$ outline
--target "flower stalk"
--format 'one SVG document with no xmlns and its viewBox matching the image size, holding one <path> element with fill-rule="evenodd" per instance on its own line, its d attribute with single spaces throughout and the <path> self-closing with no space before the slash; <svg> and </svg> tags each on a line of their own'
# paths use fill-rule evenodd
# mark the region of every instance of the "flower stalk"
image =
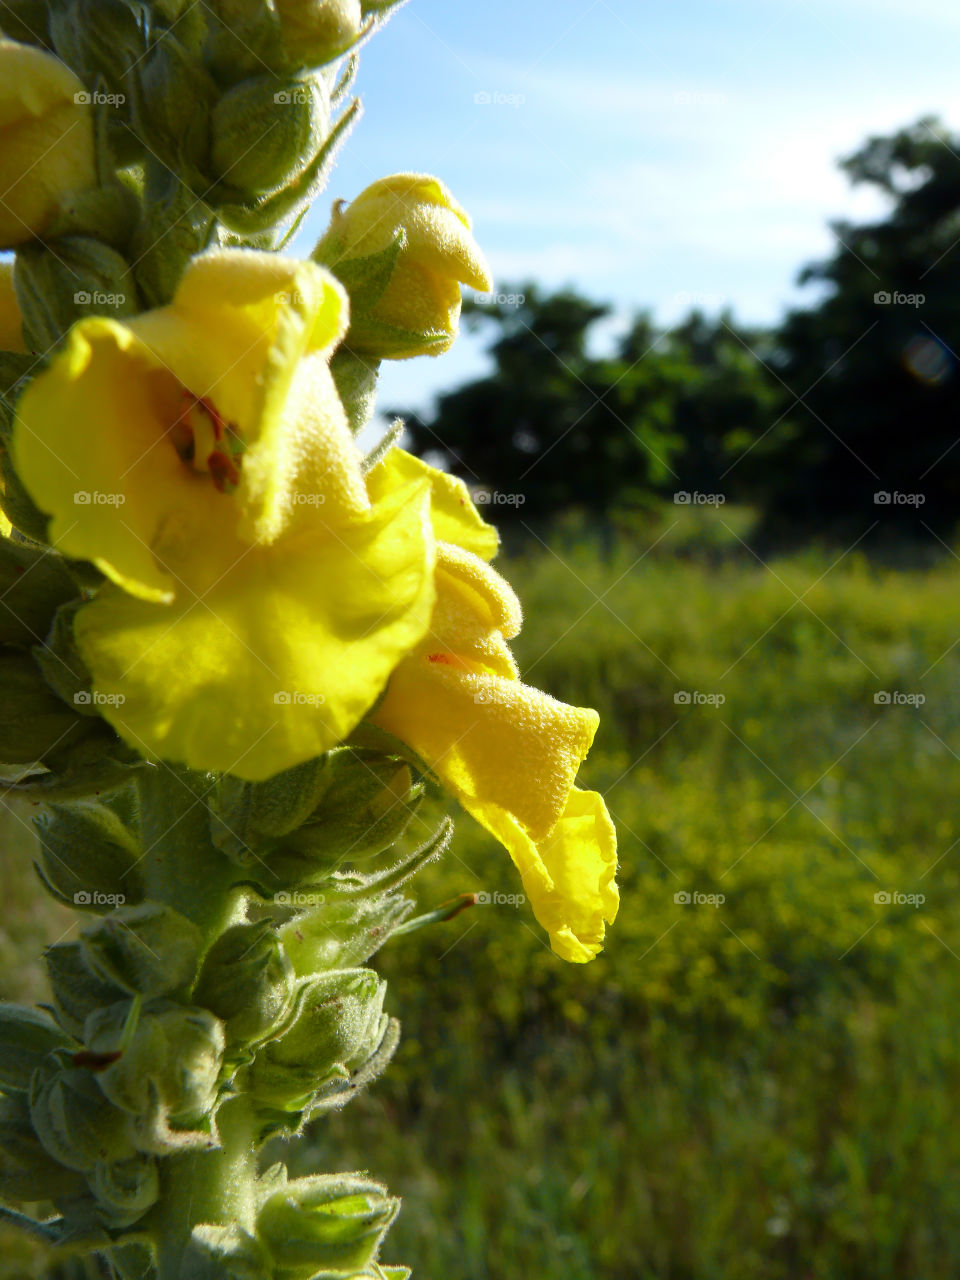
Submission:
<svg viewBox="0 0 960 1280">
<path fill-rule="evenodd" d="M 0 1219 L 51 1245 L 54 1261 L 87 1254 L 110 1280 L 404 1280 L 409 1270 L 378 1259 L 399 1202 L 366 1173 L 319 1173 L 296 1179 L 264 1157 L 270 1138 L 296 1142 L 310 1123 L 347 1104 L 387 1068 L 400 1033 L 372 959 L 381 947 L 471 908 L 472 893 L 418 914 L 410 882 L 451 843 L 452 823 L 423 829 L 422 797 L 442 785 L 508 850 L 557 955 L 583 963 L 598 953 L 617 908 L 615 835 L 601 797 L 574 785 L 598 718 L 525 686 L 507 643 L 521 626 L 520 603 L 491 564 L 499 541 L 460 482 L 402 451 L 400 424 L 366 453 L 356 435 L 372 418 L 381 361 L 442 353 L 456 340 L 462 284 L 488 289 L 491 277 L 466 214 L 439 180 L 415 173 L 387 176 L 335 211 L 309 260 L 281 251 L 323 185 L 360 105 L 348 99 L 359 47 L 399 5 L 395 0 L 108 0 L 23 0 L 0 14 L 0 188 L 14 194 L 0 213 L 0 244 L 17 252 L 0 270 L 0 763 L 6 791 L 38 803 L 36 869 L 48 893 L 78 912 L 77 929 L 45 952 L 51 999 L 39 1009 L 0 1005 Z"/>
</svg>

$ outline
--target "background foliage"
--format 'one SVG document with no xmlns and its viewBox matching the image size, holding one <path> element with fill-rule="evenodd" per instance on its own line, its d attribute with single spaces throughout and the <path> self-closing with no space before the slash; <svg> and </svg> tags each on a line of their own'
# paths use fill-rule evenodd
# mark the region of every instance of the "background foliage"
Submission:
<svg viewBox="0 0 960 1280">
<path fill-rule="evenodd" d="M 606 793 L 621 830 L 624 907 L 605 954 L 589 967 L 564 966 L 550 955 L 527 908 L 486 905 L 388 946 L 381 959 L 406 1034 L 394 1069 L 353 1108 L 317 1125 L 306 1163 L 346 1169 L 363 1163 L 406 1198 L 388 1248 L 426 1278 L 513 1280 L 549 1273 L 584 1280 L 686 1280 L 950 1278 L 960 1266 L 960 1138 L 952 1117 L 960 1079 L 955 1026 L 960 989 L 958 649 L 960 593 L 954 564 L 910 572 L 810 552 L 758 565 L 735 538 L 746 513 L 687 511 L 657 549 L 622 538 L 613 558 L 564 539 L 505 565 L 527 604 L 520 656 L 530 680 L 602 711 L 602 731 L 586 780 Z M 469 890 L 516 894 L 520 882 L 500 850 L 463 817 L 452 853 L 422 883 L 424 907 Z M 69 915 L 46 905 L 37 919 L 24 827 L 9 818 L 3 955 L 38 949 L 70 927 Z M 37 994 L 38 968 L 18 973 L 10 963 L 0 973 L 3 995 Z M 3 1280 L 35 1274 L 32 1264 L 1 1250 Z M 922 706 L 875 703 L 878 691 L 924 694 Z M 675 903 L 679 891 L 725 895 L 721 906 Z M 925 895 L 920 907 L 875 902 L 880 891 Z M 724 694 L 721 706 L 674 701 L 677 691 Z"/>
</svg>

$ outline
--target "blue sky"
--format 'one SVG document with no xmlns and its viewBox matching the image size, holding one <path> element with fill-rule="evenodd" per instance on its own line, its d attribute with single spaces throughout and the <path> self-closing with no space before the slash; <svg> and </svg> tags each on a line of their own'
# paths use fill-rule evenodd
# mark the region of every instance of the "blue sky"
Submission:
<svg viewBox="0 0 960 1280">
<path fill-rule="evenodd" d="M 297 243 L 307 248 L 323 228 L 332 198 L 350 198 L 375 178 L 404 169 L 436 173 L 469 211 L 499 287 L 531 277 L 551 286 L 571 284 L 616 306 L 612 328 L 636 308 L 649 307 L 665 328 L 697 301 L 713 312 L 728 304 L 742 321 L 770 322 L 803 296 L 793 282 L 801 265 L 830 251 L 829 218 L 869 218 L 882 207 L 875 194 L 850 188 L 834 165 L 865 138 L 935 113 L 960 131 L 960 4 L 955 0 L 680 0 L 665 4 L 641 0 L 411 0 L 363 50 L 358 86 L 366 111 Z M 478 341 L 465 338 L 445 357 L 387 364 L 382 380 L 381 406 L 415 406 L 485 367 Z"/>
</svg>

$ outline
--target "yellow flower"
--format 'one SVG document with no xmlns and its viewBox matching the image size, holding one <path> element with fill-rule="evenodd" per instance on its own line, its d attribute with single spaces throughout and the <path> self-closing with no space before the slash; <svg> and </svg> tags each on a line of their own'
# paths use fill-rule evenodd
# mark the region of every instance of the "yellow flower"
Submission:
<svg viewBox="0 0 960 1280">
<path fill-rule="evenodd" d="M 354 300 L 354 317 L 347 343 L 354 352 L 385 358 L 406 358 L 423 354 L 438 355 L 450 348 L 457 335 L 461 303 L 461 282 L 483 291 L 492 288 L 489 268 L 471 232 L 471 220 L 441 181 L 428 175 L 398 174 L 373 183 L 348 205 L 335 205 L 331 224 L 313 254 L 345 282 Z"/>
<path fill-rule="evenodd" d="M 511 588 L 485 561 L 493 553 L 482 522 L 461 483 L 396 450 L 369 477 L 371 497 L 379 501 L 417 474 L 432 472 L 434 531 L 438 539 L 435 604 L 429 634 L 395 670 L 384 698 L 370 719 L 411 746 L 467 810 L 505 846 L 518 867 L 535 915 L 549 933 L 554 950 L 566 960 L 588 961 L 602 948 L 605 921 L 612 922 L 617 912 L 616 835 L 601 797 L 575 788 L 576 773 L 592 742 L 599 718 L 594 711 L 567 705 L 521 682 L 507 641 L 519 632 L 521 608 Z"/>
<path fill-rule="evenodd" d="M 11 247 L 43 233 L 67 196 L 95 182 L 93 113 L 82 83 L 65 64 L 47 52 L 0 37 L 0 247 Z"/>
<path fill-rule="evenodd" d="M 14 265 L 12 260 L 0 261 L 0 350 L 21 353 L 26 352 L 22 331 L 22 319 L 13 282 Z"/>
<path fill-rule="evenodd" d="M 425 633 L 434 595 L 428 481 L 417 478 L 375 501 L 368 500 L 361 463 L 327 366 L 347 324 L 346 298 L 334 279 L 315 265 L 243 250 L 210 252 L 191 263 L 171 304 L 124 323 L 95 317 L 74 325 L 62 350 L 19 400 L 13 443 L 13 462 L 37 506 L 51 514 L 50 539 L 65 555 L 93 561 L 110 580 L 76 616 L 76 641 L 94 679 L 99 708 L 121 734 L 145 754 L 258 781 L 330 748 L 352 729 L 381 691 L 393 667 Z"/>
</svg>

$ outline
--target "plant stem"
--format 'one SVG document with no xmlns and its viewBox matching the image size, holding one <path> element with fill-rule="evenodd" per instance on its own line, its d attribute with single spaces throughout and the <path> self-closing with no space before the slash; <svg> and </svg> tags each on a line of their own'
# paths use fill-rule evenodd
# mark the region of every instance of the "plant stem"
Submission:
<svg viewBox="0 0 960 1280">
<path fill-rule="evenodd" d="M 208 811 L 203 799 L 203 779 L 197 775 L 161 765 L 142 770 L 139 779 L 144 857 L 138 868 L 143 876 L 148 897 L 168 904 L 189 918 L 210 936 L 220 932 L 229 924 L 242 917 L 244 894 L 230 887 L 238 871 L 211 842 Z"/>
<path fill-rule="evenodd" d="M 225 1103 L 217 1116 L 222 1145 L 219 1150 L 196 1152 L 167 1158 L 160 1163 L 160 1198 L 145 1225 L 152 1235 L 156 1252 L 159 1280 L 179 1280 L 182 1258 L 194 1226 L 203 1222 L 226 1227 L 236 1224 L 252 1232 L 255 1224 L 255 1196 L 256 1164 L 253 1139 L 254 1119 L 249 1100 L 241 1097 Z"/>
</svg>

